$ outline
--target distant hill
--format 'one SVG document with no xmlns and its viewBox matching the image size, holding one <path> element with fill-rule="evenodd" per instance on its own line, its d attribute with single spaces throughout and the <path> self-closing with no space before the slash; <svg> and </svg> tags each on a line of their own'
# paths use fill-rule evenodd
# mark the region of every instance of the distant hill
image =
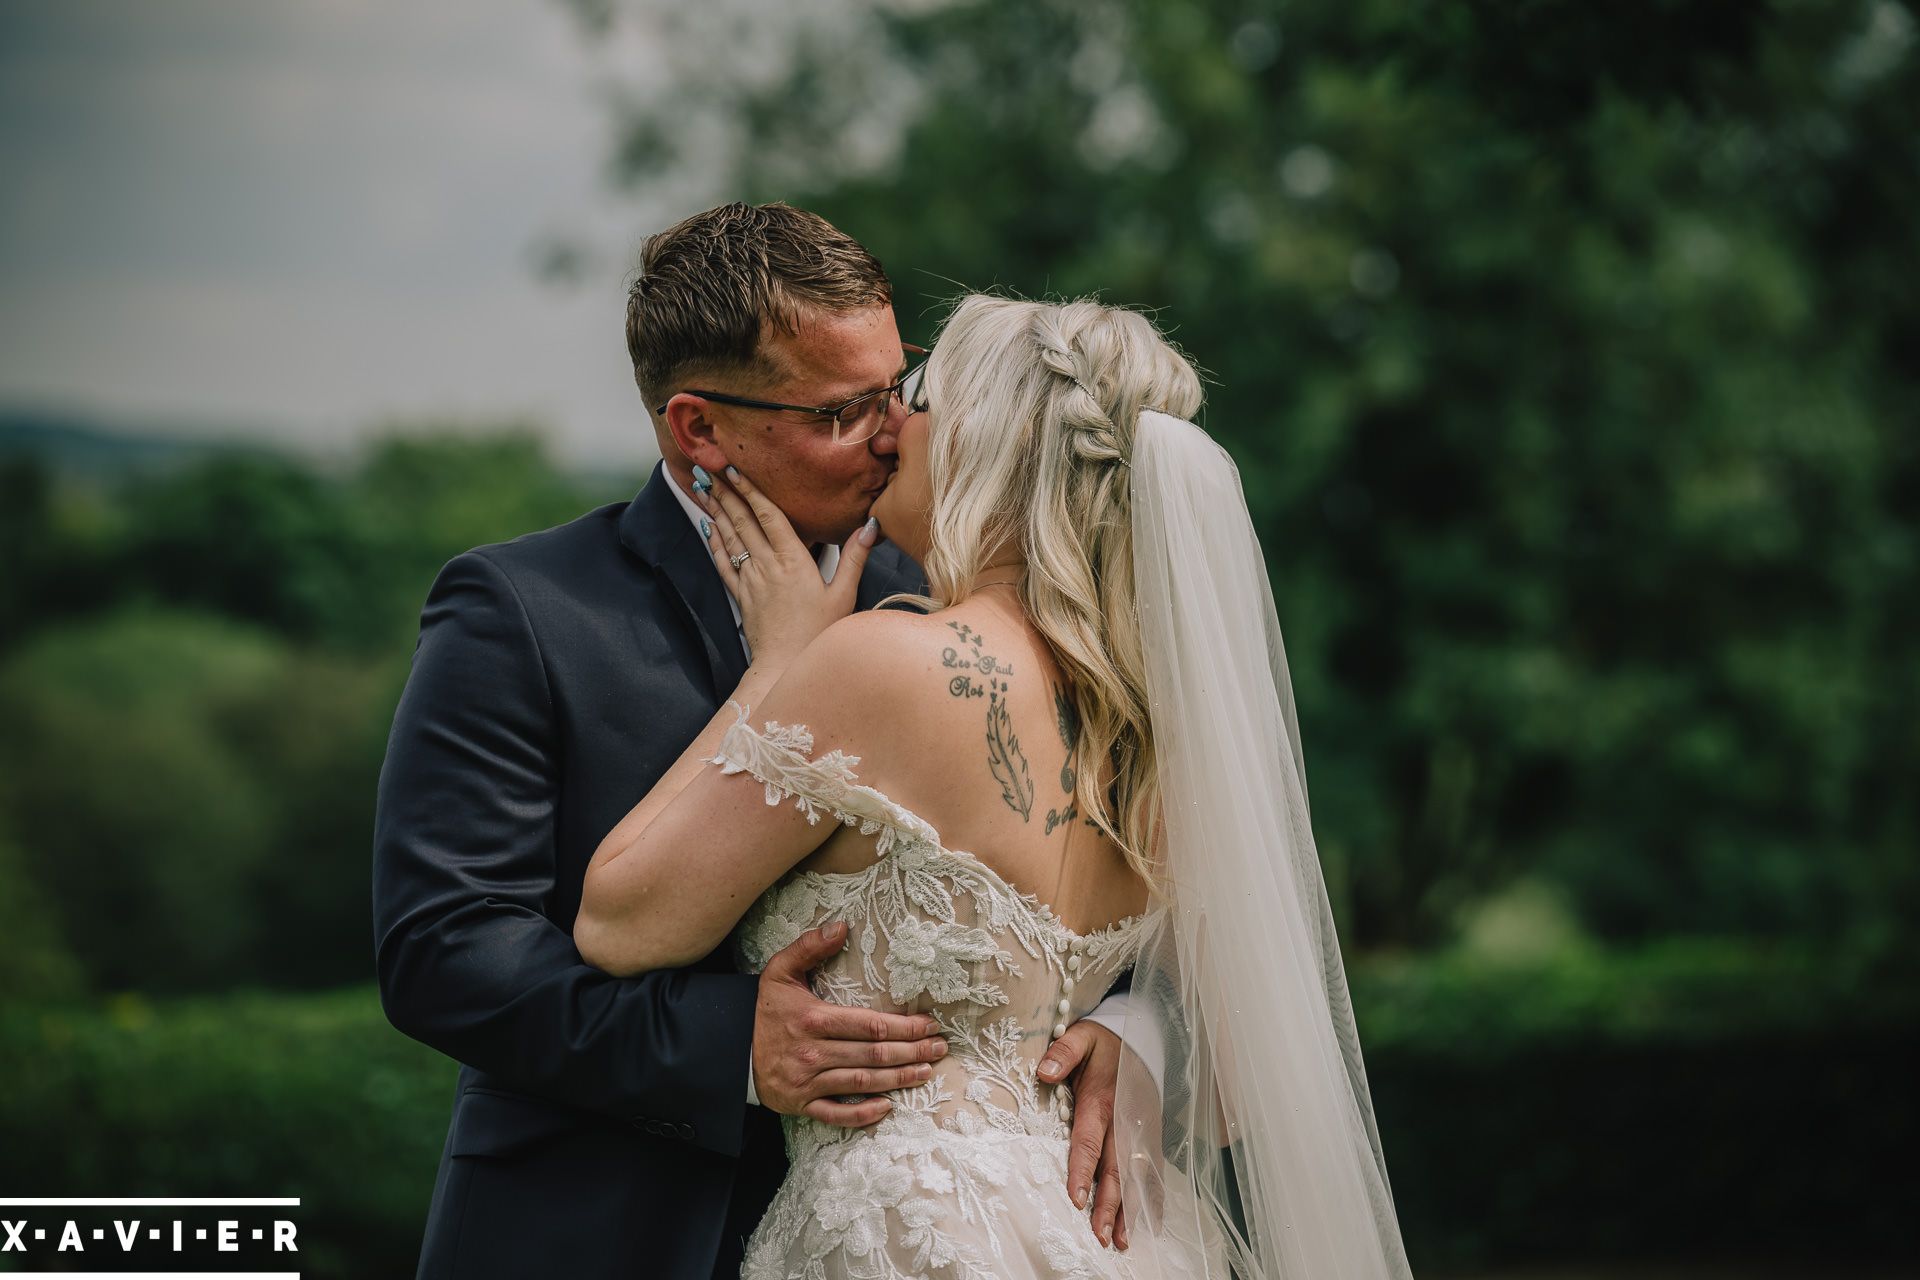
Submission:
<svg viewBox="0 0 1920 1280">
<path fill-rule="evenodd" d="M 257 441 L 120 429 L 80 417 L 41 412 L 0 410 L 0 458 L 25 454 L 38 458 L 56 473 L 71 480 L 101 482 L 129 475 L 168 471 L 215 456 L 237 454 L 287 456 L 287 451 Z"/>
<path fill-rule="evenodd" d="M 128 476 L 162 474 L 215 457 L 241 455 L 278 458 L 306 464 L 317 471 L 338 472 L 355 464 L 358 454 L 322 453 L 230 434 L 201 433 L 184 426 L 172 429 L 111 423 L 74 414 L 16 409 L 0 409 L 0 460 L 18 456 L 36 457 L 63 481 L 89 487 L 108 486 Z M 554 462 L 554 469 L 594 501 L 617 500 L 631 495 L 652 471 L 652 462 L 607 464 Z"/>
</svg>

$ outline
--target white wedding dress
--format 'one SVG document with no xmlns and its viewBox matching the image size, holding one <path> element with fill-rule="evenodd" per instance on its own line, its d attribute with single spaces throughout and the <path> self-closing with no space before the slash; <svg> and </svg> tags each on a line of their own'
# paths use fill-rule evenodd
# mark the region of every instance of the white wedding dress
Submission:
<svg viewBox="0 0 1920 1280">
<path fill-rule="evenodd" d="M 713 762 L 764 782 L 767 800 L 846 823 L 876 837 L 873 863 L 856 873 L 789 873 L 754 905 L 736 934 L 744 964 L 756 971 L 805 930 L 837 918 L 850 924 L 850 943 L 815 976 L 816 991 L 835 1003 L 936 1015 L 951 1049 L 927 1084 L 893 1095 L 896 1107 L 879 1124 L 857 1131 L 786 1118 L 791 1170 L 746 1248 L 746 1280 L 889 1280 L 932 1275 L 960 1280 L 1412 1280 L 1392 1198 L 1335 925 L 1314 839 L 1293 692 L 1265 561 L 1232 457 L 1191 421 L 1141 410 L 1128 465 L 1135 585 L 1162 829 L 1155 908 L 1083 937 L 972 854 L 946 848 L 930 823 L 855 780 L 856 758 L 835 750 L 815 759 L 805 727 L 731 725 Z M 1100 1245 L 1064 1190 L 1070 1102 L 1066 1088 L 1039 1083 L 1035 1069 L 1050 1039 L 1088 1012 L 1128 968 L 1131 988 L 1111 1135 L 1130 1241 L 1124 1254 Z"/>
<path fill-rule="evenodd" d="M 735 933 L 741 964 L 754 973 L 806 930 L 840 919 L 849 925 L 847 946 L 814 975 L 814 991 L 831 1003 L 935 1016 L 950 1049 L 926 1083 L 892 1094 L 893 1111 L 870 1128 L 848 1130 L 801 1117 L 782 1117 L 791 1170 L 747 1245 L 744 1280 L 894 1280 L 935 1275 L 963 1280 L 1092 1280 L 1136 1276 L 1124 1253 L 1102 1246 L 1065 1189 L 1072 1098 L 1068 1086 L 1040 1082 L 1036 1068 L 1050 1041 L 1098 1003 L 1132 960 L 1145 917 L 1134 915 L 1091 934 L 1074 933 L 1045 905 L 1011 885 L 976 856 L 944 847 L 930 823 L 855 779 L 859 757 L 836 751 L 811 759 L 812 737 L 804 725 L 751 727 L 743 710 L 712 761 L 729 773 L 746 771 L 765 785 L 768 804 L 792 803 L 815 822 L 825 815 L 876 837 L 873 863 L 858 872 L 790 872 L 758 899 Z"/>
</svg>

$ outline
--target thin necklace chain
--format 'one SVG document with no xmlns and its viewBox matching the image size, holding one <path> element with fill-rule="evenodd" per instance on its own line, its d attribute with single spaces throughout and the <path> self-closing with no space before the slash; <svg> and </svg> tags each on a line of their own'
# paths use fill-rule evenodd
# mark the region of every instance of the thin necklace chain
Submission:
<svg viewBox="0 0 1920 1280">
<path fill-rule="evenodd" d="M 1010 620 L 1022 627 L 1031 626 L 1030 621 L 1027 616 L 1023 597 L 1019 594 L 1019 580 L 995 581 L 983 583 L 976 580 L 974 584 L 974 593 L 997 614 L 1005 614 L 1006 610 L 1002 607 L 1003 597 L 984 595 L 984 587 L 1008 587 L 1014 589 Z"/>
<path fill-rule="evenodd" d="M 973 583 L 973 589 L 977 590 L 989 586 L 1003 586 L 1018 587 L 1020 578 L 1024 576 L 1024 569 L 1011 580 L 1005 580 L 983 581 L 977 576 Z"/>
</svg>

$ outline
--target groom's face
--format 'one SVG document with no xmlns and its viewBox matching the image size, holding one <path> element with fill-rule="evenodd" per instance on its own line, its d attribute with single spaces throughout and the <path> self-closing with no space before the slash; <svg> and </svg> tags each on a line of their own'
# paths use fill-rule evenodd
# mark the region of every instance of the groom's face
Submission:
<svg viewBox="0 0 1920 1280">
<path fill-rule="evenodd" d="M 835 443 L 831 421 L 817 416 L 708 403 L 713 458 L 692 457 L 713 471 L 732 463 L 785 512 L 803 542 L 842 542 L 866 520 L 869 508 L 894 471 L 898 432 L 906 415 L 896 400 L 890 400 L 877 433 L 857 443 Z M 797 405 L 835 406 L 899 379 L 903 347 L 891 306 L 880 306 L 850 313 L 811 312 L 794 335 L 772 332 L 761 348 L 776 373 L 748 394 L 755 398 Z"/>
</svg>

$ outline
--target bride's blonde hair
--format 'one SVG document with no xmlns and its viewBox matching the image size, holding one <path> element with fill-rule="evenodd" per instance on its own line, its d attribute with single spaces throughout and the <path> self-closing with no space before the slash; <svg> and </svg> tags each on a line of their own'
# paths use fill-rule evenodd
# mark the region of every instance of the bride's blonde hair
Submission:
<svg viewBox="0 0 1920 1280">
<path fill-rule="evenodd" d="M 932 609 L 956 604 L 989 561 L 1011 546 L 1023 553 L 1029 567 L 1021 588 L 1024 607 L 1070 684 L 1077 722 L 1075 798 L 1080 810 L 1123 849 L 1129 862 L 1150 884 L 1158 882 L 1151 856 L 1158 800 L 1144 661 L 1135 601 L 1129 470 L 1138 415 L 1148 408 L 1191 420 L 1204 400 L 1200 377 L 1189 361 L 1140 313 L 1087 300 L 1046 303 L 975 294 L 963 298 L 946 321 L 928 364 L 926 389 L 933 416 L 927 447 L 932 498 L 926 596 L 898 596 Z"/>
</svg>

